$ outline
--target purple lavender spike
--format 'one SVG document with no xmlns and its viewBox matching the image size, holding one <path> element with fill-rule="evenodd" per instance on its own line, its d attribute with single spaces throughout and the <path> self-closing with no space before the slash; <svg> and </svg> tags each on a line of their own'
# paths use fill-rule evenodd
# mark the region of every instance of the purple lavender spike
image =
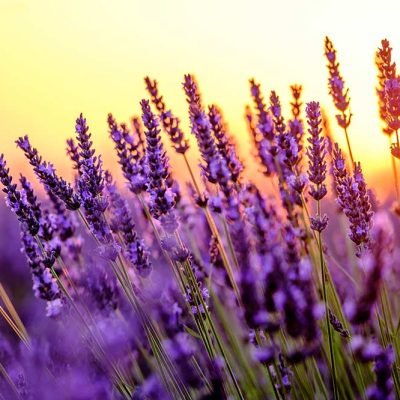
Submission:
<svg viewBox="0 0 400 400">
<path fill-rule="evenodd" d="M 170 138 L 173 146 L 177 153 L 184 154 L 189 150 L 189 143 L 187 139 L 185 139 L 184 134 L 180 126 L 180 120 L 174 116 L 171 110 L 167 110 L 166 106 L 163 100 L 163 96 L 159 96 L 158 85 L 157 80 L 152 80 L 148 77 L 146 77 L 145 80 L 147 90 L 151 97 L 151 101 L 155 106 L 158 112 L 159 117 L 163 128 Z"/>
<path fill-rule="evenodd" d="M 118 192 L 115 184 L 109 183 L 107 186 L 107 190 L 110 196 L 110 209 L 112 213 L 111 229 L 116 233 L 120 232 L 124 241 L 127 259 L 133 264 L 140 276 L 144 277 L 148 277 L 152 269 L 152 265 L 149 259 L 149 253 L 143 241 L 139 239 L 136 231 L 135 226 L 126 202 Z"/>
<path fill-rule="evenodd" d="M 142 117 L 146 130 L 145 132 L 147 144 L 146 151 L 146 158 L 148 166 L 148 192 L 151 198 L 150 211 L 155 219 L 159 219 L 163 224 L 165 229 L 169 232 L 174 232 L 179 225 L 174 212 L 175 204 L 175 195 L 168 184 L 169 169 L 168 158 L 164 151 L 160 136 L 160 131 L 158 127 L 158 121 L 155 116 L 151 111 L 148 100 L 142 100 L 141 105 L 143 113 Z"/>
<path fill-rule="evenodd" d="M 35 236 L 38 232 L 40 228 L 39 222 L 35 215 L 37 213 L 37 209 L 33 209 L 24 198 L 21 193 L 17 188 L 17 185 L 12 183 L 12 179 L 3 154 L 0 154 L 0 181 L 4 187 L 2 192 L 6 193 L 7 198 L 6 200 L 7 204 L 16 215 L 18 219 L 26 228 L 32 236 Z"/>
<path fill-rule="evenodd" d="M 75 128 L 77 136 L 76 137 L 80 151 L 79 174 L 77 186 L 85 213 L 86 218 L 92 233 L 102 244 L 110 243 L 112 240 L 110 229 L 105 219 L 104 213 L 108 206 L 108 202 L 103 193 L 105 185 L 105 178 L 102 166 L 102 161 L 100 157 L 95 156 L 95 152 L 87 124 L 85 119 L 81 113 L 77 120 Z"/>
<path fill-rule="evenodd" d="M 243 171 L 243 165 L 239 159 L 236 152 L 235 145 L 229 139 L 224 122 L 223 123 L 221 111 L 213 104 L 209 109 L 208 115 L 212 130 L 214 135 L 216 139 L 216 145 L 220 153 L 224 159 L 230 171 L 233 182 L 237 182 L 239 180 L 241 172 Z"/>
<path fill-rule="evenodd" d="M 368 246 L 369 240 L 369 234 L 371 226 L 372 213 L 369 198 L 360 164 L 356 163 L 353 177 L 348 174 L 343 156 L 339 147 L 336 143 L 333 153 L 333 172 L 335 181 L 335 185 L 338 197 L 337 202 L 349 220 L 350 224 L 350 231 L 349 236 L 351 240 L 359 246 Z"/>
<path fill-rule="evenodd" d="M 120 165 L 124 176 L 132 193 L 139 194 L 146 189 L 146 176 L 147 172 L 143 153 L 142 152 L 143 148 L 140 137 L 135 138 L 130 135 L 125 125 L 118 126 L 111 113 L 108 116 L 108 122 L 110 135 L 115 144 Z"/>
<path fill-rule="evenodd" d="M 203 164 L 201 164 L 202 170 L 206 177 L 210 183 L 217 183 L 218 179 L 213 174 L 211 163 L 219 156 L 215 141 L 212 134 L 210 122 L 201 104 L 201 99 L 197 83 L 192 75 L 185 75 L 183 85 L 189 106 L 189 113 L 192 133 L 193 133 L 197 140 L 198 146 L 203 160 Z"/>
<path fill-rule="evenodd" d="M 42 158 L 38 153 L 37 149 L 31 146 L 28 136 L 24 136 L 19 138 L 16 142 L 19 148 L 21 148 L 32 166 L 36 175 L 45 187 L 66 204 L 66 207 L 71 210 L 77 210 L 80 206 L 80 200 L 79 196 L 75 194 L 70 184 L 56 174 L 55 168 L 52 164 L 42 160 Z"/>
<path fill-rule="evenodd" d="M 307 139 L 310 144 L 307 149 L 307 154 L 309 161 L 308 175 L 309 179 L 314 185 L 311 185 L 309 193 L 317 201 L 322 199 L 326 195 L 327 191 L 325 183 L 327 166 L 325 160 L 326 154 L 326 144 L 325 139 L 322 135 L 322 129 L 321 124 L 322 122 L 319 103 L 315 102 L 309 102 L 306 107 L 307 121 L 309 127 L 308 131 L 311 136 Z"/>
</svg>

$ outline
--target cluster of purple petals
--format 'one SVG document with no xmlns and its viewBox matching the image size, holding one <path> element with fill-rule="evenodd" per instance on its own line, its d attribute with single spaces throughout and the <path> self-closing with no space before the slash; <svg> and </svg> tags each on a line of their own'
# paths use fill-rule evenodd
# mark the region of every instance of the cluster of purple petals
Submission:
<svg viewBox="0 0 400 400">
<path fill-rule="evenodd" d="M 0 155 L 0 180 L 3 186 L 3 192 L 6 193 L 6 200 L 7 204 L 16 215 L 19 220 L 33 236 L 37 234 L 40 228 L 39 222 L 35 213 L 28 204 L 26 199 L 23 197 L 21 192 L 17 189 L 17 185 L 12 182 L 12 178 L 3 155 Z"/>
<path fill-rule="evenodd" d="M 129 209 L 127 203 L 118 192 L 116 185 L 111 182 L 107 184 L 107 188 L 110 198 L 110 210 L 112 215 L 111 224 L 112 231 L 116 234 L 121 233 L 125 247 L 125 251 L 126 257 L 136 269 L 139 275 L 143 277 L 148 277 L 152 269 L 152 265 L 149 259 L 149 253 L 143 240 L 139 238 Z"/>
<path fill-rule="evenodd" d="M 177 229 L 178 223 L 174 213 L 175 201 L 175 194 L 172 190 L 168 181 L 169 173 L 168 157 L 165 152 L 161 141 L 159 125 L 156 117 L 152 112 L 148 100 L 141 100 L 142 114 L 142 119 L 145 127 L 146 143 L 146 160 L 148 168 L 148 185 L 147 190 L 150 196 L 150 211 L 154 218 L 162 220 L 165 229 L 170 232 L 174 232 Z"/>
<path fill-rule="evenodd" d="M 72 186 L 56 174 L 52 164 L 45 163 L 26 137 L 17 141 L 45 189 L 43 198 L 35 194 L 34 187 L 23 175 L 19 180 L 20 190 L 12 179 L 3 157 L 0 157 L 0 180 L 4 187 L 7 203 L 20 221 L 22 247 L 33 281 L 33 295 L 46 303 L 29 300 L 29 311 L 24 317 L 31 337 L 26 346 L 9 346 L 0 334 L 0 362 L 9 375 L 11 381 L 0 379 L 0 393 L 11 399 L 15 390 L 21 398 L 46 399 L 59 394 L 59 398 L 150 399 L 193 398 L 205 399 L 246 398 L 267 398 L 274 391 L 277 398 L 299 397 L 298 372 L 307 367 L 307 374 L 318 368 L 318 378 L 330 393 L 330 370 L 326 355 L 327 344 L 321 321 L 323 311 L 318 271 L 314 271 L 315 246 L 319 244 L 310 228 L 320 233 L 327 227 L 328 217 L 320 213 L 320 202 L 327 194 L 326 182 L 328 153 L 319 103 L 307 103 L 304 120 L 308 129 L 307 150 L 303 151 L 304 130 L 302 117 L 301 86 L 292 86 L 292 119 L 285 119 L 278 94 L 272 90 L 267 106 L 256 81 L 250 81 L 254 112 L 248 107 L 246 114 L 257 157 L 263 168 L 264 178 L 277 192 L 266 196 L 263 187 L 248 179 L 220 110 L 215 106 L 204 107 L 194 76 L 185 75 L 184 89 L 188 102 L 191 128 L 200 149 L 205 189 L 209 198 L 196 201 L 193 186 L 182 192 L 170 171 L 169 160 L 162 141 L 161 128 L 167 133 L 176 152 L 184 156 L 189 148 L 178 120 L 166 107 L 155 80 L 145 79 L 151 101 L 141 100 L 142 118 L 133 118 L 131 127 L 117 123 L 110 113 L 107 121 L 122 172 L 130 193 L 121 191 L 95 151 L 85 118 L 81 114 L 76 121 L 76 138 L 67 141 L 67 152 L 76 172 L 76 185 Z M 373 215 L 370 195 L 359 162 L 350 173 L 337 143 L 332 152 L 332 164 L 338 203 L 350 222 L 350 238 L 357 246 L 363 280 L 356 293 L 338 290 L 338 304 L 326 304 L 327 318 L 332 329 L 336 355 L 343 357 L 343 365 L 354 359 L 373 364 L 365 397 L 371 399 L 392 399 L 394 391 L 392 375 L 396 367 L 392 348 L 358 335 L 377 332 L 376 314 L 387 272 L 392 274 L 394 238 L 387 218 L 378 212 Z M 328 39 L 326 46 L 331 75 L 330 88 L 345 125 L 349 123 L 348 96 L 339 73 L 335 50 Z M 323 244 L 321 254 L 335 282 L 343 283 L 335 267 L 347 268 L 350 259 L 342 249 L 329 251 Z M 392 68 L 388 44 L 384 42 L 380 57 L 388 69 Z M 317 215 L 303 220 L 310 199 L 317 201 Z M 352 278 L 353 270 L 347 269 L 346 278 Z M 339 309 L 343 301 L 346 320 Z M 312 357 L 310 364 L 299 365 Z"/>
<path fill-rule="evenodd" d="M 144 147 L 141 136 L 136 132 L 141 132 L 141 127 L 139 122 L 134 118 L 134 123 L 137 128 L 135 129 L 136 137 L 130 134 L 125 124 L 119 127 L 112 115 L 109 113 L 108 120 L 109 131 L 111 137 L 114 142 L 119 164 L 120 164 L 125 180 L 127 181 L 129 190 L 136 194 L 140 194 L 141 192 L 146 190 L 146 181 L 147 171 L 143 153 Z"/>
<path fill-rule="evenodd" d="M 52 164 L 42 160 L 42 158 L 38 153 L 37 149 L 31 146 L 28 136 L 18 138 L 17 143 L 18 147 L 22 150 L 32 166 L 36 175 L 46 188 L 65 203 L 66 207 L 71 210 L 77 210 L 80 206 L 80 198 L 74 191 L 70 184 L 62 178 L 58 176 L 54 167 Z"/>
<path fill-rule="evenodd" d="M 78 190 L 85 213 L 85 217 L 91 230 L 96 238 L 102 243 L 109 243 L 112 241 L 111 232 L 104 214 L 108 206 L 108 201 L 104 194 L 105 180 L 101 157 L 96 156 L 86 120 L 82 115 L 76 120 L 75 130 L 76 132 L 76 138 L 79 148 L 79 173 L 77 185 Z"/>
<path fill-rule="evenodd" d="M 333 172 L 335 181 L 335 185 L 338 197 L 337 201 L 340 207 L 348 218 L 350 223 L 350 231 L 349 236 L 351 240 L 359 246 L 367 246 L 369 242 L 369 237 L 373 212 L 371 210 L 371 206 L 368 193 L 362 171 L 360 163 L 356 163 L 353 176 L 349 175 L 341 150 L 336 143 L 333 152 Z"/>
<path fill-rule="evenodd" d="M 191 126 L 191 130 L 197 140 L 198 145 L 203 162 L 201 166 L 204 175 L 210 183 L 217 183 L 218 179 L 214 173 L 212 163 L 219 162 L 214 160 L 219 159 L 219 154 L 212 131 L 212 127 L 208 117 L 201 103 L 201 99 L 197 83 L 192 75 L 185 75 L 183 85 L 189 107 L 189 114 Z"/>
<path fill-rule="evenodd" d="M 329 77 L 328 82 L 329 92 L 332 97 L 335 107 L 342 113 L 336 116 L 339 126 L 346 128 L 350 125 L 352 115 L 349 110 L 350 101 L 349 98 L 349 89 L 346 89 L 344 80 L 339 71 L 339 63 L 336 56 L 336 51 L 332 43 L 327 36 L 325 39 L 325 53 L 328 63 L 327 65 L 329 73 Z"/>
<path fill-rule="evenodd" d="M 177 153 L 184 154 L 188 151 L 189 147 L 189 142 L 184 138 L 184 134 L 180 126 L 180 120 L 173 115 L 172 111 L 167 109 L 165 104 L 163 100 L 163 96 L 160 95 L 158 89 L 158 84 L 156 80 L 152 80 L 148 77 L 146 77 L 145 80 L 146 87 L 151 97 L 151 101 L 156 108 L 163 128 L 170 138 L 174 148 Z"/>
<path fill-rule="evenodd" d="M 396 69 L 396 63 L 392 62 L 392 49 L 388 40 L 384 39 L 381 43 L 382 47 L 377 50 L 376 57 L 376 64 L 378 71 L 378 86 L 376 90 L 378 97 L 379 114 L 382 121 L 385 121 L 386 125 L 383 129 L 384 133 L 389 136 L 393 133 L 393 129 L 390 125 L 390 121 L 388 111 L 388 107 L 387 100 L 389 100 L 390 96 L 386 96 L 386 83 L 388 80 L 395 79 L 397 74 Z"/>
</svg>

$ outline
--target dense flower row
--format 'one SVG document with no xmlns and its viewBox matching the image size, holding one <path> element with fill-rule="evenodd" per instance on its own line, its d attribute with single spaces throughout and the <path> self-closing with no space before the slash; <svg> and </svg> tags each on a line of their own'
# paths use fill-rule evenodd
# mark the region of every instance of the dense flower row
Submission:
<svg viewBox="0 0 400 400">
<path fill-rule="evenodd" d="M 155 80 L 144 78 L 150 98 L 141 100 L 141 117 L 134 117 L 131 126 L 117 122 L 110 113 L 107 122 L 125 184 L 120 183 L 104 166 L 101 156 L 96 153 L 87 121 L 82 114 L 76 119 L 75 138 L 67 140 L 67 152 L 75 172 L 74 183 L 68 183 L 31 143 L 27 135 L 17 141 L 45 192 L 40 201 L 33 185 L 23 175 L 17 184 L 1 154 L 0 158 L 0 178 L 7 204 L 19 221 L 22 248 L 33 280 L 33 293 L 40 303 L 30 297 L 23 307 L 32 318 L 20 318 L 0 285 L 1 313 L 7 328 L 0 336 L 0 393 L 2 398 L 45 399 L 285 399 L 344 398 L 393 399 L 400 394 L 400 343 L 398 339 L 400 304 L 394 293 L 399 290 L 393 222 L 395 216 L 377 206 L 364 178 L 360 162 L 354 161 L 348 134 L 351 122 L 350 101 L 332 42 L 326 37 L 325 52 L 328 61 L 329 91 L 338 110 L 337 125 L 344 130 L 348 147 L 346 151 L 330 141 L 320 104 L 314 100 L 302 106 L 300 85 L 292 86 L 291 116 L 286 117 L 279 97 L 275 91 L 264 97 L 261 85 L 250 79 L 250 95 L 254 105 L 245 109 L 255 157 L 262 173 L 256 180 L 249 177 L 218 105 L 204 106 L 197 80 L 191 75 L 184 76 L 183 89 L 187 99 L 190 128 L 200 153 L 200 177 L 191 169 L 189 141 L 178 118 L 167 107 Z M 397 139 L 390 151 L 398 158 L 399 82 L 387 40 L 377 54 L 379 111 L 384 123 L 384 133 Z M 191 182 L 180 188 L 163 144 L 168 138 L 176 157 L 183 157 Z"/>
</svg>

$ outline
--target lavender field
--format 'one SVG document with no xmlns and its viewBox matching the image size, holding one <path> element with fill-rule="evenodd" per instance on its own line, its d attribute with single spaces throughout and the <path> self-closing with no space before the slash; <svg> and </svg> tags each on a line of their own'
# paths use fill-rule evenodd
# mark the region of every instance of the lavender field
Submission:
<svg viewBox="0 0 400 400">
<path fill-rule="evenodd" d="M 256 79 L 249 79 L 249 96 L 243 99 L 248 141 L 252 143 L 252 151 L 244 160 L 219 106 L 202 101 L 201 85 L 192 74 L 184 75 L 182 86 L 190 122 L 190 132 L 183 128 L 180 117 L 171 110 L 175 101 L 162 96 L 162 83 L 148 77 L 143 80 L 148 96 L 137 105 L 137 116 L 122 124 L 111 114 L 103 116 L 121 169 L 108 168 L 94 147 L 86 113 L 77 116 L 74 137 L 66 141 L 67 164 L 74 170 L 74 181 L 67 181 L 28 136 L 18 137 L 16 143 L 36 177 L 34 181 L 7 167 L 6 157 L 0 155 L 0 177 L 3 193 L 0 209 L 0 399 L 73 399 L 130 399 L 134 400 L 193 399 L 400 399 L 400 286 L 399 239 L 400 193 L 397 170 L 400 153 L 400 83 L 389 42 L 384 39 L 376 52 L 376 94 L 383 135 L 389 137 L 387 157 L 392 160 L 392 198 L 384 203 L 364 178 L 362 164 L 354 158 L 351 143 L 352 116 L 350 98 L 333 43 L 325 37 L 325 58 L 329 92 L 338 115 L 328 116 L 317 99 L 303 104 L 301 85 L 291 85 L 292 103 L 282 105 L 278 93 L 263 88 Z M 171 168 L 169 159 L 182 159 L 190 180 Z M 261 174 L 254 179 L 248 172 L 248 166 L 256 163 Z M 347 145 L 341 148 L 335 138 L 340 135 Z"/>
</svg>

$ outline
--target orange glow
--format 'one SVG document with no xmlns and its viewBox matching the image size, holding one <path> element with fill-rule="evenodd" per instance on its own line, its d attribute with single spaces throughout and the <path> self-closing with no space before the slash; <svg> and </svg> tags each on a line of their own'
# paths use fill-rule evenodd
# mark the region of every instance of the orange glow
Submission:
<svg viewBox="0 0 400 400">
<path fill-rule="evenodd" d="M 376 75 L 373 57 L 381 39 L 388 37 L 397 55 L 400 50 L 400 33 L 397 20 L 400 6 L 394 1 L 380 0 L 378 9 L 374 2 L 334 0 L 275 1 L 189 0 L 115 0 L 56 1 L 46 0 L 0 0 L 1 71 L 0 76 L 0 152 L 4 152 L 14 172 L 25 167 L 23 156 L 15 149 L 14 138 L 28 132 L 33 144 L 60 169 L 65 169 L 65 139 L 74 134 L 74 120 L 81 111 L 87 118 L 97 146 L 108 164 L 114 157 L 111 143 L 107 136 L 106 114 L 111 111 L 120 122 L 139 112 L 139 101 L 145 94 L 143 78 L 147 74 L 158 80 L 167 104 L 187 124 L 187 111 L 181 84 L 184 73 L 190 72 L 196 74 L 206 103 L 215 102 L 221 106 L 231 130 L 236 135 L 242 158 L 250 164 L 248 137 L 243 116 L 245 103 L 250 102 L 248 78 L 254 77 L 262 83 L 266 96 L 271 89 L 276 89 L 284 105 L 283 111 L 289 115 L 289 84 L 300 83 L 304 88 L 303 101 L 319 100 L 328 112 L 337 139 L 344 145 L 343 133 L 336 127 L 331 100 L 327 92 L 327 74 L 323 52 L 324 35 L 329 35 L 337 48 L 342 73 L 350 90 L 353 117 L 350 133 L 355 158 L 361 160 L 369 182 L 388 189 L 392 184 L 387 139 L 381 134 L 375 95 Z"/>
</svg>

